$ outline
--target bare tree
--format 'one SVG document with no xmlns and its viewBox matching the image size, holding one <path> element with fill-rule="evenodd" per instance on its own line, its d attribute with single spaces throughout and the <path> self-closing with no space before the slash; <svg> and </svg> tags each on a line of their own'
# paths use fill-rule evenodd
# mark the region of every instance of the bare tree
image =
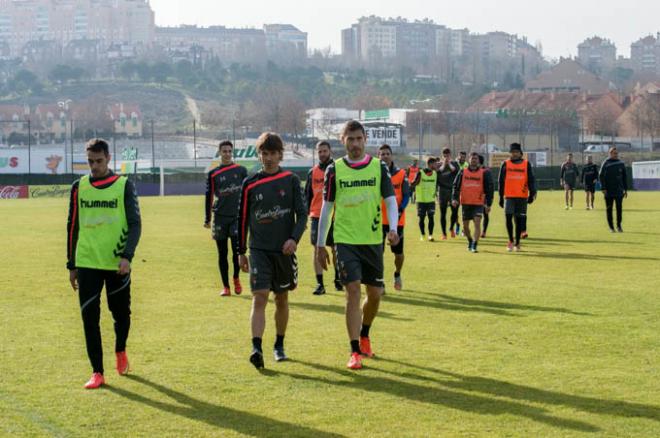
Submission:
<svg viewBox="0 0 660 438">
<path fill-rule="evenodd" d="M 652 148 L 656 138 L 660 137 L 660 94 L 648 93 L 644 99 L 642 107 L 642 123 L 646 132 L 648 132 L 651 138 L 651 142 Z"/>
<path fill-rule="evenodd" d="M 390 108 L 392 104 L 391 100 L 385 96 L 379 95 L 373 87 L 366 86 L 361 89 L 359 94 L 354 99 L 352 105 L 353 108 L 364 110 L 373 110 L 386 108 Z"/>
<path fill-rule="evenodd" d="M 617 135 L 619 128 L 617 120 L 620 114 L 619 114 L 611 108 L 603 104 L 596 104 L 589 107 L 587 111 L 587 129 L 595 135 L 601 136 L 601 139 L 606 136 L 613 138 Z"/>
<path fill-rule="evenodd" d="M 111 104 L 107 99 L 97 95 L 92 97 L 87 100 L 80 103 L 74 107 L 73 121 L 75 128 L 75 135 L 79 137 L 88 137 L 112 134 L 114 126 L 110 111 Z"/>
</svg>

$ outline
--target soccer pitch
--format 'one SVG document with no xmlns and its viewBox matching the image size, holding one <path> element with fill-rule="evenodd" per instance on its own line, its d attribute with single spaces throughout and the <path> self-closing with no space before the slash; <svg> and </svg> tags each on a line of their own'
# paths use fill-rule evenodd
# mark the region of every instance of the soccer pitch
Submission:
<svg viewBox="0 0 660 438">
<path fill-rule="evenodd" d="M 250 293 L 221 299 L 215 246 L 203 224 L 203 197 L 141 198 L 143 233 L 133 265 L 132 325 L 128 348 L 132 371 L 130 377 L 119 377 L 114 370 L 112 321 L 103 296 L 102 316 L 107 387 L 92 392 L 82 388 L 91 372 L 86 355 L 77 295 L 71 290 L 65 265 L 67 200 L 0 200 L 0 236 L 2 260 L 0 268 L 0 436 L 279 436 L 283 437 L 586 436 L 660 436 L 660 193 L 632 193 L 624 205 L 624 234 L 609 234 L 601 195 L 594 211 L 583 210 L 583 193 L 578 191 L 575 210 L 563 210 L 563 192 L 541 192 L 529 211 L 529 234 L 521 253 L 507 253 L 502 210 L 495 205 L 487 238 L 480 243 L 480 254 L 470 254 L 462 237 L 443 242 L 420 242 L 414 205 L 408 209 L 403 292 L 392 290 L 393 257 L 387 248 L 385 258 L 388 290 L 371 333 L 376 358 L 366 360 L 363 371 L 345 369 L 349 351 L 343 313 L 344 294 L 332 291 L 324 296 L 311 296 L 314 280 L 308 231 L 299 247 L 300 285 L 290 296 L 291 314 L 285 345 L 291 362 L 275 363 L 269 355 L 274 338 L 273 303 L 269 304 L 265 338 L 266 372 L 258 373 L 247 360 L 251 349 L 249 325 Z"/>
</svg>

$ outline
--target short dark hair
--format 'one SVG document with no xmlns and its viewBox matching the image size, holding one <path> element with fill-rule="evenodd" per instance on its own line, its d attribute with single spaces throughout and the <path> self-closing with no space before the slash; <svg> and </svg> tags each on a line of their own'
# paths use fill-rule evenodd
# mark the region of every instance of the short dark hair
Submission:
<svg viewBox="0 0 660 438">
<path fill-rule="evenodd" d="M 379 151 L 387 150 L 391 153 L 392 153 L 392 149 L 390 145 L 386 144 L 384 144 L 379 147 Z"/>
<path fill-rule="evenodd" d="M 109 147 L 108 143 L 104 140 L 100 138 L 93 138 L 88 141 L 86 145 L 86 151 L 97 152 L 95 153 L 102 152 L 107 156 L 109 155 Z"/>
<path fill-rule="evenodd" d="M 460 155 L 466 155 L 468 154 L 464 151 L 460 151 L 459 154 Z"/>
<path fill-rule="evenodd" d="M 427 165 L 429 166 L 437 162 L 437 159 L 435 157 L 431 157 L 427 159 Z"/>
<path fill-rule="evenodd" d="M 475 156 L 480 156 L 479 153 L 475 152 L 471 152 L 470 155 L 471 158 L 473 156 L 477 155 Z"/>
<path fill-rule="evenodd" d="M 233 150 L 234 146 L 232 142 L 228 140 L 225 140 L 220 142 L 218 148 L 220 149 L 224 146 L 230 146 Z"/>
<path fill-rule="evenodd" d="M 478 154 L 479 158 L 479 161 L 480 165 L 484 165 L 485 161 L 485 159 L 483 155 Z"/>
<path fill-rule="evenodd" d="M 451 149 L 447 147 L 443 149 L 442 152 L 443 155 L 447 154 L 451 154 Z"/>
<path fill-rule="evenodd" d="M 256 142 L 256 148 L 258 152 L 266 151 L 275 152 L 284 152 L 284 145 L 282 140 L 280 136 L 274 133 L 270 132 L 263 132 L 259 137 Z"/>
<path fill-rule="evenodd" d="M 326 146 L 329 149 L 331 149 L 331 146 L 329 142 L 325 140 L 320 140 L 322 141 L 318 141 L 316 145 L 316 148 L 318 148 L 322 146 Z"/>
<path fill-rule="evenodd" d="M 522 153 L 522 146 L 518 143 L 512 143 L 510 146 L 510 152 L 517 151 L 521 153 Z"/>
<path fill-rule="evenodd" d="M 342 130 L 341 137 L 345 137 L 349 132 L 357 131 L 361 131 L 366 137 L 366 132 L 364 126 L 359 122 L 355 120 L 351 120 L 347 122 L 346 123 Z"/>
</svg>

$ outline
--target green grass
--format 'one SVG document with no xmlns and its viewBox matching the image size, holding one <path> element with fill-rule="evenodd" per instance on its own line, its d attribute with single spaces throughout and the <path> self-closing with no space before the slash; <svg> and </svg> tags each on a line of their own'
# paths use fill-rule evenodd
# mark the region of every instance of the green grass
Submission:
<svg viewBox="0 0 660 438">
<path fill-rule="evenodd" d="M 564 211 L 560 193 L 541 193 L 539 201 L 530 208 L 529 235 L 521 254 L 506 254 L 502 211 L 495 207 L 489 236 L 480 246 L 481 254 L 469 254 L 462 239 L 434 243 L 420 242 L 413 211 L 409 214 L 404 292 L 389 289 L 371 333 L 378 359 L 368 360 L 366 369 L 353 373 L 344 368 L 349 353 L 343 315 L 344 296 L 335 292 L 321 297 L 311 296 L 313 282 L 307 233 L 299 251 L 301 288 L 292 295 L 287 351 L 294 361 L 275 364 L 267 354 L 267 371 L 261 375 L 246 361 L 250 350 L 249 295 L 220 299 L 214 245 L 203 225 L 201 197 L 142 198 L 143 235 L 134 264 L 132 332 L 128 342 L 133 376 L 120 378 L 111 370 L 114 364 L 112 323 L 104 301 L 102 317 L 108 386 L 95 392 L 81 389 L 89 373 L 76 294 L 70 290 L 65 264 L 66 200 L 21 200 L 0 202 L 0 309 L 0 435 L 111 436 L 254 436 L 313 437 L 356 436 L 390 437 L 407 436 L 660 436 L 660 280 L 660 194 L 633 193 L 625 203 L 624 234 L 609 234 L 599 197 L 596 211 L 583 211 L 581 192 L 575 211 Z M 275 334 L 270 303 L 264 344 L 270 347 Z M 392 255 L 386 252 L 388 286 L 392 275 Z"/>
</svg>

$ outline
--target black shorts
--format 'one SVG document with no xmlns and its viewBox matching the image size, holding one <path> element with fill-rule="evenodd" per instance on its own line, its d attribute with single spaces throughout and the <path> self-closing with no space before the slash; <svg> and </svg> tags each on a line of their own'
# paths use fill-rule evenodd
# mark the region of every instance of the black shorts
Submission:
<svg viewBox="0 0 660 438">
<path fill-rule="evenodd" d="M 576 184 L 577 183 L 573 183 L 567 182 L 565 180 L 564 185 L 564 189 L 571 190 L 575 190 Z"/>
<path fill-rule="evenodd" d="M 483 217 L 485 210 L 484 205 L 468 205 L 462 204 L 462 216 L 463 220 L 473 220 L 477 217 Z"/>
<path fill-rule="evenodd" d="M 527 210 L 528 202 L 527 198 L 509 198 L 505 200 L 505 214 L 509 215 L 520 216 L 527 216 Z"/>
<path fill-rule="evenodd" d="M 390 246 L 391 252 L 396 255 L 403 254 L 404 248 L 404 227 L 398 225 L 397 229 L 397 233 L 400 239 L 398 244 L 395 246 Z M 389 225 L 383 225 L 383 236 L 384 244 L 387 244 L 387 236 L 389 232 Z"/>
<path fill-rule="evenodd" d="M 212 235 L 215 240 L 225 240 L 231 238 L 238 238 L 238 220 L 234 217 L 227 217 L 215 215 L 214 220 L 212 231 Z"/>
<path fill-rule="evenodd" d="M 270 290 L 276 293 L 280 293 L 294 290 L 297 286 L 298 272 L 297 259 L 295 255 L 285 255 L 281 253 L 264 251 L 256 249 L 250 249 L 249 259 L 250 265 L 250 283 L 252 291 L 266 290 Z"/>
<path fill-rule="evenodd" d="M 336 243 L 337 263 L 341 282 L 345 285 L 355 281 L 359 281 L 363 284 L 378 287 L 384 287 L 383 248 L 381 244 L 373 245 L 352 245 Z"/>
<path fill-rule="evenodd" d="M 584 190 L 586 191 L 584 192 L 593 193 L 591 194 L 595 193 L 596 189 L 595 185 L 585 185 Z"/>
<path fill-rule="evenodd" d="M 319 218 L 311 218 L 310 233 L 310 238 L 312 246 L 316 246 L 318 239 L 318 230 Z M 334 244 L 333 234 L 334 222 L 332 222 L 326 240 L 326 246 L 332 247 Z"/>
<path fill-rule="evenodd" d="M 418 216 L 421 217 L 425 217 L 428 215 L 435 215 L 435 212 L 436 206 L 435 202 L 427 203 L 423 203 L 417 202 L 417 206 Z"/>
</svg>

